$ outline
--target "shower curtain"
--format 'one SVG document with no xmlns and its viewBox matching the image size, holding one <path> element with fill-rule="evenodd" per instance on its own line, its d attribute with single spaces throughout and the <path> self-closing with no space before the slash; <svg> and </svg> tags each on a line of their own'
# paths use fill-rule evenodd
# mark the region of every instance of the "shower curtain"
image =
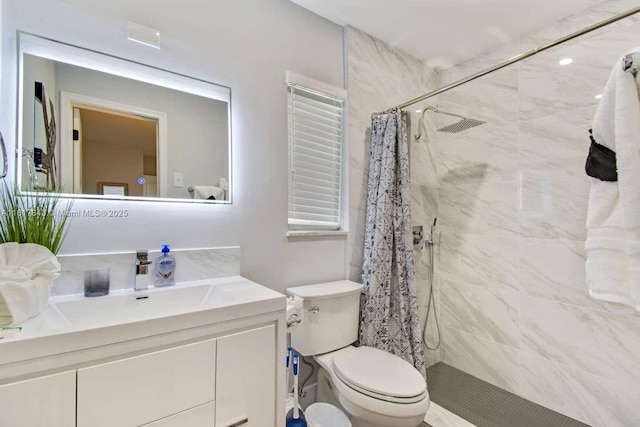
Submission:
<svg viewBox="0 0 640 427">
<path fill-rule="evenodd" d="M 424 354 L 415 286 L 410 206 L 409 167 L 406 112 L 395 110 L 386 114 L 379 114 L 372 117 L 372 135 L 369 170 L 363 270 L 362 278 L 364 286 L 361 303 L 359 338 L 360 344 L 377 348 L 394 354 L 409 362 L 426 378 Z"/>
</svg>

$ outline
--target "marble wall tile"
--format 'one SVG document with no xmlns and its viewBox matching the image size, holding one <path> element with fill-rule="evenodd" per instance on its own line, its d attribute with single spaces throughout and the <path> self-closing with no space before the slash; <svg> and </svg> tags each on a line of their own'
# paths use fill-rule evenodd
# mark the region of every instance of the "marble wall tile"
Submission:
<svg viewBox="0 0 640 427">
<path fill-rule="evenodd" d="M 52 291 L 52 295 L 80 294 L 84 292 L 84 271 L 89 270 L 108 268 L 110 269 L 110 289 L 123 289 L 128 287 L 132 287 L 135 279 L 135 252 L 130 253 L 105 254 L 93 255 L 59 255 L 58 259 L 61 265 L 61 269 L 60 276 L 54 281 L 54 285 Z"/>
<path fill-rule="evenodd" d="M 438 276 L 442 279 L 451 282 L 480 285 L 486 288 L 501 290 L 518 290 L 519 278 L 518 262 L 519 264 L 518 238 L 463 234 L 443 234 L 440 239 L 440 250 Z"/>
<path fill-rule="evenodd" d="M 523 36 L 520 40 L 523 51 L 527 51 L 543 45 L 559 38 L 580 30 L 590 25 L 594 24 L 631 9 L 638 5 L 636 0 L 607 0 L 585 10 L 562 19 L 554 24 L 533 33 Z M 639 17 L 634 15 L 626 19 L 610 25 L 598 31 L 597 34 L 614 30 L 638 21 Z"/>
<path fill-rule="evenodd" d="M 529 120 L 587 107 L 593 104 L 595 95 L 601 93 L 605 83 L 599 81 L 592 81 L 578 80 L 569 72 L 563 73 L 559 72 L 558 60 L 563 57 L 554 58 L 555 63 L 551 63 L 547 67 L 543 67 L 539 60 L 535 65 L 523 62 L 519 66 L 521 70 L 520 75 L 520 116 L 522 120 Z"/>
<path fill-rule="evenodd" d="M 595 97 L 592 104 L 587 107 L 529 120 L 521 120 L 518 137 L 519 163 L 521 169 L 542 173 L 548 176 L 560 176 L 569 175 L 584 176 L 584 164 L 588 153 L 590 141 L 588 131 L 591 125 L 597 105 Z"/>
<path fill-rule="evenodd" d="M 518 87 L 519 81 L 519 74 L 517 68 L 506 68 L 453 89 L 441 95 L 439 107 L 445 111 L 487 121 L 496 125 L 514 127 L 519 115 L 518 105 L 519 99 Z M 448 124 L 454 119 L 442 115 L 438 115 L 440 126 Z"/>
<path fill-rule="evenodd" d="M 551 177 L 543 173 L 524 171 L 521 174 L 519 215 L 520 233 L 522 237 L 545 238 L 557 238 L 575 240 L 584 240 L 586 236 L 586 218 L 589 188 L 589 181 L 587 175 L 573 176 L 555 176 Z"/>
<path fill-rule="evenodd" d="M 433 224 L 433 219 L 438 217 L 438 187 L 430 184 L 410 184 L 411 200 L 410 206 L 411 208 L 411 221 L 413 225 L 421 225 L 424 227 L 424 231 L 428 234 L 430 225 Z"/>
<path fill-rule="evenodd" d="M 484 121 L 485 124 L 454 134 L 442 133 L 438 134 L 440 185 L 460 185 L 474 183 L 481 179 L 485 182 L 512 180 L 516 179 L 518 154 L 517 138 L 518 134 L 517 120 L 518 116 L 518 76 L 517 69 L 499 71 L 492 75 L 461 86 L 442 95 L 439 108 L 444 111 Z M 438 119 L 438 128 L 460 120 L 443 114 L 436 114 Z"/>
<path fill-rule="evenodd" d="M 442 85 L 447 85 L 493 66 L 517 55 L 522 51 L 520 40 L 514 40 L 505 43 L 501 46 L 488 52 L 481 53 L 477 56 L 465 62 L 446 69 L 441 71 L 441 77 Z M 495 73 L 479 79 L 481 80 L 495 76 Z M 464 86 L 460 86 L 460 88 L 466 87 L 466 83 Z"/>
<path fill-rule="evenodd" d="M 349 229 L 349 279 L 360 282 L 363 256 L 369 154 L 371 114 L 384 110 L 426 92 L 439 86 L 439 74 L 408 54 L 402 52 L 375 38 L 352 27 L 347 27 L 348 51 L 349 125 Z M 412 206 L 420 222 L 438 213 L 434 206 L 438 196 L 433 193 L 437 188 L 437 163 L 434 157 L 437 152 L 432 146 L 415 146 L 410 135 L 410 150 L 416 150 L 420 154 L 411 158 L 412 179 L 416 179 L 412 189 Z M 426 123 L 428 128 L 434 127 L 429 118 Z"/>
<path fill-rule="evenodd" d="M 62 255 L 58 256 L 61 266 L 61 273 L 54 283 L 52 295 L 78 294 L 84 292 L 84 271 L 108 267 L 110 271 L 110 288 L 114 290 L 133 287 L 135 276 L 135 252 L 129 253 L 100 254 L 88 255 Z M 240 269 L 241 251 L 239 247 L 197 249 L 189 250 L 172 250 L 171 254 L 175 257 L 176 263 L 175 281 L 191 281 L 239 275 Z M 149 251 L 149 257 L 152 261 L 160 255 L 160 251 Z"/>
<path fill-rule="evenodd" d="M 640 395 L 637 391 L 637 382 L 617 382 L 593 372 L 581 370 L 523 352 L 521 356 L 522 377 L 521 382 L 521 395 L 532 401 L 595 427 L 626 427 L 636 425 L 640 417 Z"/>
<path fill-rule="evenodd" d="M 515 348 L 519 348 L 519 292 L 515 290 L 498 290 L 475 285 L 463 284 L 456 282 L 441 279 L 441 301 L 442 323 L 444 328 L 452 328 L 472 334 L 477 337 L 487 340 L 491 340 L 504 345 Z"/>
<path fill-rule="evenodd" d="M 430 225 L 438 215 L 438 153 L 436 127 L 436 119 L 432 116 L 426 115 L 423 122 L 420 114 L 412 113 L 411 117 L 409 150 L 410 156 L 410 172 L 411 216 L 413 225 L 422 225 L 427 233 Z M 421 139 L 416 140 L 414 135 L 422 133 Z"/>
<path fill-rule="evenodd" d="M 419 311 L 423 332 L 423 339 L 425 343 L 425 356 L 428 367 L 443 360 L 442 318 L 441 310 L 440 285 L 439 281 L 434 280 L 434 302 L 429 308 L 429 281 L 424 281 L 418 282 L 417 287 L 420 303 Z"/>
<path fill-rule="evenodd" d="M 504 83 L 497 72 L 439 95 L 441 107 L 487 118 L 487 124 L 458 135 L 438 135 L 439 157 L 439 219 L 443 231 L 438 269 L 445 345 L 444 362 L 593 426 L 629 427 L 640 421 L 639 395 L 636 391 L 640 375 L 640 314 L 631 317 L 613 313 L 587 295 L 584 273 L 584 241 L 589 182 L 583 170 L 589 144 L 588 133 L 598 101 L 594 96 L 601 93 L 612 68 L 623 53 L 637 46 L 640 35 L 640 16 L 636 15 L 504 69 Z M 612 0 L 567 18 L 550 27 L 441 73 L 442 82 L 448 83 L 494 65 L 507 58 L 638 5 L 629 0 Z M 558 61 L 566 56 L 574 59 L 570 66 L 560 67 Z M 515 337 L 519 341 L 515 348 L 508 345 Z"/>
<path fill-rule="evenodd" d="M 500 236 L 511 236 L 516 237 L 518 233 L 517 200 L 517 182 L 485 183 L 480 180 L 473 184 L 454 186 L 444 186 L 440 188 L 439 206 L 441 230 L 443 234 L 478 234 Z"/>
<path fill-rule="evenodd" d="M 518 268 L 520 276 L 520 288 L 523 294 L 569 304 L 577 305 L 585 308 L 605 310 L 601 303 L 589 297 L 585 276 L 585 266 L 586 256 L 583 241 L 555 239 L 527 239 L 519 239 L 519 251 L 520 255 Z"/>
<path fill-rule="evenodd" d="M 490 340 L 485 340 L 468 333 L 451 328 L 444 328 L 444 362 L 454 367 L 499 387 L 517 394 L 520 387 L 520 380 L 518 350 L 511 347 L 502 345 Z"/>
<path fill-rule="evenodd" d="M 485 182 L 513 181 L 517 179 L 518 167 L 518 159 L 517 130 L 515 126 L 510 129 L 501 129 L 489 123 L 478 127 L 469 129 L 458 134 L 444 135 L 439 138 L 439 169 L 441 185 L 458 185 L 473 184 L 480 179 Z"/>
<path fill-rule="evenodd" d="M 432 274 L 430 249 L 425 246 L 420 246 L 420 248 L 414 245 L 414 257 L 415 271 L 417 280 L 422 281 L 429 280 Z M 437 247 L 434 255 L 435 269 L 438 269 L 438 260 Z M 424 229 L 425 240 L 429 238 L 429 231 L 430 227 L 427 225 Z"/>
<path fill-rule="evenodd" d="M 637 46 L 637 41 L 640 36 L 640 23 L 633 23 L 615 31 L 608 29 L 603 33 L 584 39 L 577 39 L 537 55 L 520 63 L 521 119 L 526 120 L 572 110 L 597 103 L 594 97 L 602 92 L 612 68 L 624 54 Z M 557 62 L 562 58 L 573 58 L 573 63 L 561 67 Z"/>
<path fill-rule="evenodd" d="M 629 382 L 638 383 L 640 379 L 640 317 L 624 316 L 538 298 L 522 296 L 520 317 L 522 342 L 520 347 L 525 351 L 561 364 L 585 371 L 619 382 Z"/>
</svg>

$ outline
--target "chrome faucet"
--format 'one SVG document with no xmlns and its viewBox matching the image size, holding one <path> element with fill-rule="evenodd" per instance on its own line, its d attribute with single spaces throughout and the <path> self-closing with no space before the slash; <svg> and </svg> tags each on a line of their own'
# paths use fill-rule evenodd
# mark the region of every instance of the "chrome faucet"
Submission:
<svg viewBox="0 0 640 427">
<path fill-rule="evenodd" d="M 153 262 L 148 259 L 148 250 L 138 250 L 136 254 L 136 269 L 134 289 L 136 290 L 144 290 L 148 289 L 149 280 L 148 276 L 150 265 Z"/>
</svg>

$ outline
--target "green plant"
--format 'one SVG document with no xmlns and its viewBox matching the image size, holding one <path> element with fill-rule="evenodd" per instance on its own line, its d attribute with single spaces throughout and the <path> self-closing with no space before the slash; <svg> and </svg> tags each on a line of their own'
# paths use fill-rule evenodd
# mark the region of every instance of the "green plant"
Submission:
<svg viewBox="0 0 640 427">
<path fill-rule="evenodd" d="M 8 184 L 4 180 L 0 190 L 0 207 L 2 211 L 0 217 L 0 243 L 10 242 L 27 243 L 36 243 L 48 248 L 53 254 L 57 253 L 66 235 L 70 210 L 74 201 L 70 199 L 62 199 L 60 193 L 54 190 L 41 190 L 21 193 L 20 189 L 14 184 Z"/>
</svg>

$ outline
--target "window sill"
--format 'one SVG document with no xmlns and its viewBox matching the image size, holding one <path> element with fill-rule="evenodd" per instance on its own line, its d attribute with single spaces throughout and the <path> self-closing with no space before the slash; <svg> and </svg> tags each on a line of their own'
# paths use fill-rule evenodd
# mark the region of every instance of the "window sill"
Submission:
<svg viewBox="0 0 640 427">
<path fill-rule="evenodd" d="M 328 237 L 334 236 L 338 237 L 342 236 L 346 237 L 348 235 L 348 231 L 344 230 L 291 230 L 286 233 L 287 238 L 308 237 L 317 237 L 330 236 Z"/>
</svg>

